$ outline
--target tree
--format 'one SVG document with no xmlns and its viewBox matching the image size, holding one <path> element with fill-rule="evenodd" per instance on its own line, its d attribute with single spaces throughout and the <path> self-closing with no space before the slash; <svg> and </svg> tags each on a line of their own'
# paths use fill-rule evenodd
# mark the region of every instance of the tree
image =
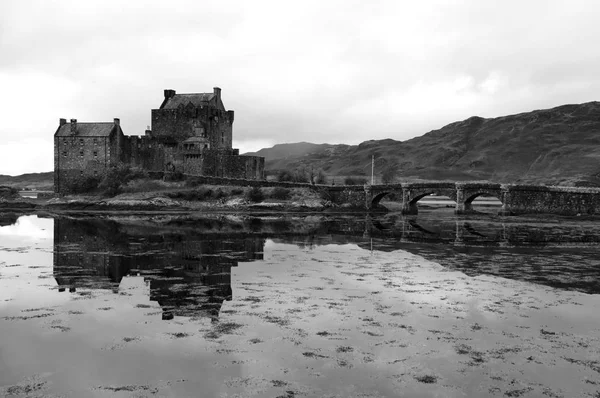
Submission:
<svg viewBox="0 0 600 398">
<path fill-rule="evenodd" d="M 110 167 L 107 171 L 102 180 L 98 185 L 98 188 L 102 190 L 104 195 L 109 196 L 114 196 L 120 193 L 123 185 L 124 186 L 130 181 L 137 178 L 143 178 L 147 176 L 143 171 L 137 169 L 133 169 L 128 165 L 118 164 Z"/>
<path fill-rule="evenodd" d="M 388 165 L 384 170 L 381 177 L 382 181 L 384 184 L 388 184 L 392 183 L 395 179 L 397 177 L 398 173 L 397 167 L 393 165 Z"/>
</svg>

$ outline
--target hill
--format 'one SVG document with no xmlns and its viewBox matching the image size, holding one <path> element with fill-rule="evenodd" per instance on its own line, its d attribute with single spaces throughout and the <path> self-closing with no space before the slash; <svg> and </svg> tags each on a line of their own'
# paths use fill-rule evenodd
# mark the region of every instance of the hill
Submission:
<svg viewBox="0 0 600 398">
<path fill-rule="evenodd" d="M 44 172 L 42 173 L 30 173 L 17 176 L 1 175 L 0 173 L 0 185 L 15 187 L 21 189 L 49 190 L 53 190 L 53 172 Z"/>
<path fill-rule="evenodd" d="M 375 170 L 378 177 L 387 169 L 395 171 L 397 180 L 413 179 L 458 180 L 485 180 L 504 182 L 588 186 L 600 186 L 600 102 L 591 102 L 577 105 L 565 105 L 554 108 L 494 118 L 471 117 L 463 121 L 453 123 L 415 138 L 405 141 L 389 139 L 366 141 L 358 145 L 340 145 L 300 143 L 278 145 L 253 153 L 266 158 L 266 170 L 271 171 L 306 167 L 321 168 L 327 175 L 371 175 L 371 155 L 376 157 Z"/>
</svg>

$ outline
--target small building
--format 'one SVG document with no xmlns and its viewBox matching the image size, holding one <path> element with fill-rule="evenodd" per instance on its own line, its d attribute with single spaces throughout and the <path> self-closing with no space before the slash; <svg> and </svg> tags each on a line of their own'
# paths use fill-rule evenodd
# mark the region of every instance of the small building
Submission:
<svg viewBox="0 0 600 398">
<path fill-rule="evenodd" d="M 90 122 L 82 123 L 72 118 L 68 124 L 65 119 L 60 119 L 59 126 L 54 135 L 54 182 L 55 192 L 66 192 L 71 191 L 73 185 L 89 177 L 101 178 L 110 166 L 123 161 L 123 152 L 122 147 L 124 140 L 124 135 L 120 125 L 120 120 L 116 118 L 111 122 Z"/>
<path fill-rule="evenodd" d="M 264 157 L 238 155 L 240 150 L 232 148 L 232 131 L 234 119 L 234 111 L 226 109 L 221 98 L 221 88 L 215 87 L 212 93 L 177 94 L 174 89 L 164 89 L 164 98 L 159 108 L 151 110 L 151 127 L 141 136 L 124 136 L 117 118 L 111 123 L 78 123 L 76 119 L 71 119 L 71 123 L 67 123 L 65 119 L 60 119 L 60 124 L 55 134 L 55 193 L 67 193 L 72 191 L 73 184 L 90 177 L 103 175 L 109 167 L 119 164 L 125 164 L 145 170 L 156 172 L 179 172 L 189 175 L 207 176 L 256 180 L 264 180 Z"/>
</svg>

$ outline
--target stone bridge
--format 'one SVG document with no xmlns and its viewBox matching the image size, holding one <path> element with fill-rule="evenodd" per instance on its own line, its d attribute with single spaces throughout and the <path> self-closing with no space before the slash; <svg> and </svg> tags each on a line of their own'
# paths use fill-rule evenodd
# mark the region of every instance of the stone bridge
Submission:
<svg viewBox="0 0 600 398">
<path fill-rule="evenodd" d="M 381 200 L 387 196 L 402 203 L 402 214 L 418 214 L 418 201 L 427 196 L 434 194 L 447 197 L 455 202 L 455 214 L 464 214 L 473 212 L 472 202 L 479 196 L 489 196 L 497 198 L 502 204 L 499 214 L 504 215 L 534 213 L 541 213 L 571 215 L 587 215 L 600 214 L 600 188 L 588 188 L 524 185 L 505 184 L 482 182 L 414 182 L 400 184 L 353 186 L 315 186 L 328 192 L 333 202 L 342 205 L 347 204 L 369 210 L 377 209 Z"/>
<path fill-rule="evenodd" d="M 371 210 L 377 209 L 381 200 L 386 196 L 402 203 L 402 214 L 418 214 L 418 201 L 427 196 L 433 194 L 449 197 L 455 204 L 455 213 L 462 214 L 473 212 L 472 202 L 478 197 L 483 195 L 497 198 L 502 204 L 499 214 L 503 215 L 537 213 L 572 215 L 600 215 L 600 188 L 590 188 L 504 184 L 484 182 L 447 182 L 443 181 L 421 182 L 381 185 L 341 185 L 337 186 L 254 180 L 235 179 L 189 175 L 188 177 L 197 179 L 200 183 L 245 186 L 272 187 L 285 187 L 289 188 L 302 187 L 319 191 L 322 197 L 336 204 Z"/>
</svg>

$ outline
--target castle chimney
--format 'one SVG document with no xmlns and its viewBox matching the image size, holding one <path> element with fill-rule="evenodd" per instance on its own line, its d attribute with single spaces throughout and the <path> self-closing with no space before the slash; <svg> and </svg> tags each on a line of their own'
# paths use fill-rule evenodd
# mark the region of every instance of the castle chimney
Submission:
<svg viewBox="0 0 600 398">
<path fill-rule="evenodd" d="M 214 96 L 218 99 L 216 100 L 220 100 L 221 94 L 221 88 L 217 87 L 214 87 L 213 90 Z"/>
<path fill-rule="evenodd" d="M 165 89 L 164 91 L 164 95 L 165 99 L 168 99 L 173 97 L 176 93 L 176 91 L 171 89 Z"/>
<path fill-rule="evenodd" d="M 114 124 L 118 126 L 120 126 L 120 119 L 118 118 L 114 118 Z"/>
<path fill-rule="evenodd" d="M 59 121 L 59 126 L 64 126 L 62 125 L 66 124 L 66 119 L 62 118 L 60 118 Z"/>
<path fill-rule="evenodd" d="M 71 134 L 76 134 L 77 132 L 77 119 L 71 119 L 70 122 L 70 126 Z"/>
</svg>

